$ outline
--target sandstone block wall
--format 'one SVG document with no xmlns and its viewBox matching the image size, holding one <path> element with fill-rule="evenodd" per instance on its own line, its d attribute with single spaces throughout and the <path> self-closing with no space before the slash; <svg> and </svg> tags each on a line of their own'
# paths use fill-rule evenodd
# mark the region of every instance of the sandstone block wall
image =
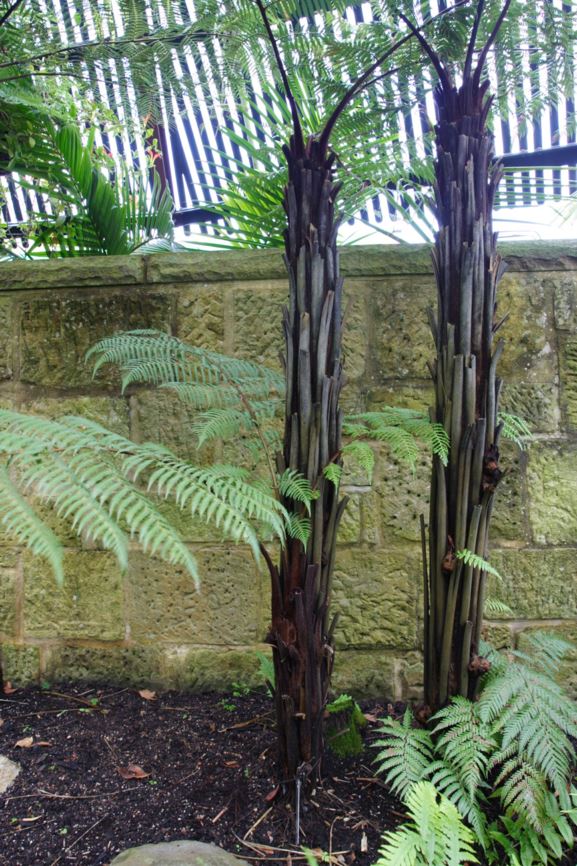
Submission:
<svg viewBox="0 0 577 866">
<path fill-rule="evenodd" d="M 84 414 L 140 441 L 160 440 L 192 460 L 208 459 L 196 452 L 189 429 L 192 413 L 169 394 L 142 390 L 123 397 L 111 373 L 93 380 L 83 354 L 98 338 L 122 329 L 153 326 L 205 347 L 279 365 L 281 309 L 287 290 L 278 252 L 241 252 L 0 264 L 0 405 L 48 415 Z M 180 526 L 199 559 L 203 587 L 198 595 L 186 574 L 135 552 L 125 575 L 108 552 L 84 547 L 50 512 L 45 513 L 66 543 L 66 582 L 59 590 L 46 564 L 0 538 L 0 638 L 4 676 L 13 682 L 73 679 L 184 688 L 228 688 L 233 680 L 255 681 L 256 653 L 267 628 L 268 582 L 244 548 L 223 544 L 215 531 L 181 517 Z M 506 344 L 500 371 L 506 380 L 502 407 L 524 416 L 534 428 L 536 440 L 525 454 L 508 445 L 504 461 L 511 468 L 499 494 L 494 525 L 492 559 L 505 579 L 491 587 L 491 595 L 507 603 L 515 613 L 488 622 L 487 631 L 493 641 L 521 645 L 529 629 L 546 626 L 577 640 L 577 243 L 502 246 L 510 265 L 499 294 L 499 313 L 507 318 L 501 332 Z M 333 603 L 340 612 L 335 689 L 400 698 L 417 695 L 421 684 L 421 574 L 417 518 L 427 507 L 429 460 L 424 454 L 414 475 L 380 447 L 373 479 L 349 474 L 344 481 L 352 500 L 341 530 Z M 426 247 L 344 249 L 342 259 L 348 305 L 346 325 L 346 407 L 351 410 L 374 409 L 385 403 L 427 408 L 432 392 L 425 363 L 434 355 L 425 310 L 434 300 L 432 269 Z M 577 681 L 573 660 L 563 674 L 576 693 Z"/>
</svg>

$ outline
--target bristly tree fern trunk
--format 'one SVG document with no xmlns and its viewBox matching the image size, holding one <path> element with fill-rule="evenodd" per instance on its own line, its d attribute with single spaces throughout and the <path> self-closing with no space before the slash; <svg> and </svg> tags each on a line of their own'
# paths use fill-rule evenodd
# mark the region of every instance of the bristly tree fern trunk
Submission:
<svg viewBox="0 0 577 866">
<path fill-rule="evenodd" d="M 273 649 L 276 682 L 275 694 L 281 778 L 286 782 L 306 787 L 319 777 L 323 745 L 323 720 L 334 657 L 333 632 L 335 623 L 330 621 L 329 609 L 338 524 L 347 501 L 339 496 L 338 476 L 341 465 L 342 410 L 338 407 L 342 384 L 342 281 L 336 244 L 339 219 L 335 208 L 340 185 L 333 177 L 334 154 L 330 151 L 330 137 L 335 124 L 352 99 L 369 83 L 375 70 L 401 45 L 413 36 L 411 31 L 391 46 L 355 81 L 335 107 L 319 135 L 303 136 L 299 113 L 263 2 L 257 1 L 292 115 L 293 131 L 289 144 L 283 148 L 288 168 L 288 181 L 283 198 L 287 221 L 285 233 L 285 258 L 289 279 L 289 305 L 284 314 L 286 399 L 283 453 L 277 457 L 279 473 L 291 468 L 304 476 L 318 496 L 311 504 L 311 531 L 305 548 L 297 539 L 289 539 L 277 567 L 267 552 L 263 550 L 271 574 L 272 590 L 271 627 L 267 638 Z M 304 506 L 290 499 L 282 503 L 299 517 L 306 516 Z M 329 464 L 337 465 L 330 481 L 323 472 Z"/>
<path fill-rule="evenodd" d="M 284 314 L 286 357 L 286 406 L 283 455 L 279 459 L 279 472 L 289 467 L 305 476 L 319 497 L 312 502 L 311 530 L 306 549 L 297 539 L 290 540 L 282 555 L 272 599 L 272 620 L 269 638 L 274 650 L 281 761 L 290 778 L 318 774 L 322 745 L 323 718 L 333 664 L 333 625 L 328 622 L 332 572 L 334 565 L 337 528 L 347 500 L 339 498 L 339 485 L 323 476 L 323 470 L 330 462 L 340 465 L 342 413 L 338 403 L 343 382 L 341 349 L 342 287 L 336 243 L 339 220 L 334 211 L 339 186 L 333 181 L 333 157 L 318 139 L 311 137 L 305 142 L 295 134 L 284 151 L 289 172 L 284 201 L 288 224 L 285 233 L 285 258 L 290 284 L 290 303 Z"/>
<path fill-rule="evenodd" d="M 431 316 L 437 355 L 433 369 L 436 397 L 434 420 L 443 424 L 450 440 L 448 466 L 435 457 L 432 477 L 429 534 L 429 562 L 424 581 L 425 698 L 432 710 L 442 706 L 452 695 L 474 696 L 479 675 L 487 669 L 487 661 L 478 655 L 485 594 L 486 573 L 461 559 L 458 553 L 467 550 L 486 560 L 494 493 L 500 479 L 498 406 L 501 381 L 496 376 L 503 343 L 493 344 L 499 324 L 496 318 L 496 290 L 505 267 L 497 251 L 492 225 L 493 199 L 503 170 L 493 159 L 493 137 L 486 124 L 492 100 L 485 74 L 486 56 L 497 35 L 510 3 L 506 2 L 486 44 L 480 50 L 473 66 L 478 28 L 484 9 L 484 0 L 479 0 L 460 85 L 421 34 L 416 34 L 435 67 L 439 80 L 435 93 L 437 116 L 436 134 L 435 193 L 439 227 L 433 252 L 434 268 L 438 292 L 437 317 Z"/>
</svg>

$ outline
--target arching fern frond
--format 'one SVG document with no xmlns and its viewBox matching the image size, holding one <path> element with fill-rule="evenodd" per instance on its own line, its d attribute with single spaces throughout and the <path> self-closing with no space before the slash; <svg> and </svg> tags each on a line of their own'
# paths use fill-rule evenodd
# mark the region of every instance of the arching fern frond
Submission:
<svg viewBox="0 0 577 866">
<path fill-rule="evenodd" d="M 532 441 L 534 437 L 530 427 L 525 420 L 521 416 L 501 411 L 498 417 L 498 423 L 502 425 L 501 434 L 504 438 L 512 440 L 521 451 L 526 450 L 528 443 Z"/>
<path fill-rule="evenodd" d="M 312 489 L 309 480 L 299 472 L 293 469 L 287 468 L 278 478 L 278 485 L 279 493 L 286 498 L 303 504 L 309 514 L 310 512 L 310 503 L 318 497 L 318 491 Z"/>
<path fill-rule="evenodd" d="M 289 516 L 274 494 L 259 483 L 251 484 L 245 472 L 229 467 L 198 468 L 180 459 L 167 448 L 149 444 L 139 445 L 87 419 L 70 416 L 57 421 L 0 409 L 0 465 L 10 463 L 10 476 L 4 467 L 0 479 L 0 513 L 3 530 L 49 560 L 58 578 L 62 578 L 61 551 L 58 541 L 33 508 L 35 500 L 49 502 L 61 516 L 69 519 L 77 534 L 90 537 L 115 553 L 122 568 L 127 564 L 127 535 L 136 539 L 144 550 L 171 563 L 182 565 L 198 580 L 195 559 L 178 532 L 157 507 L 153 497 L 173 500 L 181 509 L 219 527 L 228 538 L 248 544 L 258 559 L 259 544 L 254 524 L 263 526 L 282 542 L 285 537 Z"/>
<path fill-rule="evenodd" d="M 460 814 L 451 802 L 435 790 L 434 786 L 427 782 L 421 782 L 411 786 L 407 793 L 406 803 L 410 818 L 408 822 L 395 831 L 384 833 L 383 844 L 376 866 L 460 866 L 460 864 L 479 862 L 475 854 L 473 833 L 466 827 Z"/>
<path fill-rule="evenodd" d="M 448 437 L 442 425 L 430 421 L 425 413 L 410 409 L 395 407 L 387 407 L 378 412 L 367 412 L 348 416 L 342 431 L 355 439 L 370 439 L 387 443 L 395 456 L 405 460 L 414 466 L 422 450 L 419 442 L 423 443 L 446 464 L 448 452 Z"/>
</svg>

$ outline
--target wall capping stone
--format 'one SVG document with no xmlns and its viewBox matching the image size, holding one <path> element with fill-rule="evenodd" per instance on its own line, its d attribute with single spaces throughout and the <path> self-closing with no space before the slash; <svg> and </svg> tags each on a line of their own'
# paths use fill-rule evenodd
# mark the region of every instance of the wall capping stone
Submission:
<svg viewBox="0 0 577 866">
<path fill-rule="evenodd" d="M 247 280 L 253 281 L 283 278 L 285 273 L 281 250 L 265 250 L 217 252 L 182 252 L 141 256 L 89 257 L 32 262 L 23 261 L 0 263 L 0 292 L 72 288 L 102 288 L 112 286 L 143 286 L 165 284 Z M 425 275 L 433 273 L 430 248 L 427 244 L 412 245 L 373 245 L 340 248 L 342 271 L 345 276 Z M 577 271 L 577 241 L 554 241 L 518 242 L 500 244 L 500 250 L 511 271 Z"/>
</svg>

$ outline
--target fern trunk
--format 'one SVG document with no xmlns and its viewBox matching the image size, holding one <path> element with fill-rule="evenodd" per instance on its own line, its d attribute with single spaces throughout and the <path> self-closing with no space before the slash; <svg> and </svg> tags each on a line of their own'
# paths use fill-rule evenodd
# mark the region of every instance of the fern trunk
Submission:
<svg viewBox="0 0 577 866">
<path fill-rule="evenodd" d="M 504 270 L 492 226 L 493 198 L 503 171 L 493 159 L 493 138 L 486 125 L 492 98 L 487 95 L 488 81 L 480 82 L 484 55 L 475 71 L 466 68 L 461 87 L 454 86 L 451 75 L 439 65 L 441 79 L 435 93 L 437 116 L 436 135 L 435 194 L 439 226 L 433 256 L 438 295 L 436 320 L 431 316 L 437 356 L 433 369 L 436 398 L 434 420 L 443 424 L 450 439 L 448 466 L 435 457 L 432 476 L 429 533 L 429 568 L 425 570 L 425 696 L 430 707 L 435 710 L 454 695 L 474 696 L 478 677 L 488 666 L 478 653 L 484 605 L 486 574 L 456 556 L 466 549 L 486 560 L 494 493 L 500 479 L 498 405 L 501 382 L 496 371 L 503 344 L 494 345 L 497 286 Z"/>
<path fill-rule="evenodd" d="M 342 288 L 336 244 L 339 219 L 335 215 L 335 201 L 339 186 L 333 181 L 333 156 L 312 136 L 305 142 L 295 136 L 284 150 L 289 172 L 283 201 L 288 220 L 285 232 L 285 258 L 289 279 L 289 305 L 284 312 L 286 403 L 283 453 L 277 457 L 279 473 L 290 467 L 305 476 L 318 496 L 311 504 L 311 529 L 306 548 L 298 539 L 289 539 L 278 568 L 270 563 L 273 588 L 271 626 L 268 638 L 273 647 L 276 682 L 275 694 L 282 779 L 289 781 L 300 779 L 304 785 L 318 777 L 323 749 L 323 720 L 334 657 L 333 624 L 328 621 L 337 529 L 346 501 L 340 498 L 338 485 L 323 476 L 323 467 L 332 462 L 340 466 L 342 415 L 338 401 L 343 383 L 341 354 Z M 305 507 L 291 500 L 283 502 L 289 510 L 306 517 Z"/>
</svg>

